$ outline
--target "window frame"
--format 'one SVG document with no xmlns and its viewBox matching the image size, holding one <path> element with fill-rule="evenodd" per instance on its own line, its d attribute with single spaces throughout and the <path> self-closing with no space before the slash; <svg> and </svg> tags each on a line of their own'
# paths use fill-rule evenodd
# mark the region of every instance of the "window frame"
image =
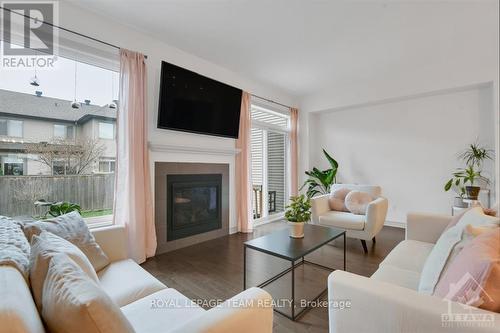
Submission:
<svg viewBox="0 0 500 333">
<path fill-rule="evenodd" d="M 67 140 L 74 140 L 76 136 L 75 125 L 71 124 L 58 123 L 54 123 L 53 126 L 53 138 L 55 138 Z M 56 136 L 55 131 L 56 126 L 64 126 L 66 130 L 66 136 L 64 137 Z M 68 137 L 68 128 L 72 128 L 72 136 L 70 137 Z"/>
<path fill-rule="evenodd" d="M 291 114 L 289 109 L 286 109 L 276 105 L 268 103 L 264 104 L 253 99 L 250 104 L 250 113 L 254 108 L 262 112 L 266 112 L 287 119 L 286 129 L 278 125 L 268 123 L 254 119 L 251 120 L 251 128 L 261 129 L 263 132 L 263 147 L 262 151 L 263 157 L 262 167 L 263 171 L 262 190 L 263 195 L 262 216 L 252 220 L 255 226 L 271 222 L 283 218 L 285 212 L 281 212 L 269 215 L 268 208 L 268 177 L 267 138 L 270 131 L 286 135 L 285 136 L 285 194 L 285 205 L 290 195 L 291 170 L 290 165 L 290 144 L 291 122 Z"/>
<path fill-rule="evenodd" d="M 22 119 L 13 118 L 5 117 L 0 117 L 0 120 L 5 120 L 6 122 L 6 127 L 7 131 L 6 134 L 0 134 L 0 137 L 17 138 L 24 138 L 24 120 Z M 21 123 L 21 135 L 19 136 L 13 135 L 9 135 L 9 123 L 14 121 L 17 122 Z"/>
<path fill-rule="evenodd" d="M 106 121 L 100 120 L 98 121 L 97 130 L 97 136 L 99 140 L 108 140 L 112 141 L 116 140 L 116 122 Z M 112 138 L 105 137 L 101 137 L 101 124 L 107 124 L 112 126 Z"/>
</svg>

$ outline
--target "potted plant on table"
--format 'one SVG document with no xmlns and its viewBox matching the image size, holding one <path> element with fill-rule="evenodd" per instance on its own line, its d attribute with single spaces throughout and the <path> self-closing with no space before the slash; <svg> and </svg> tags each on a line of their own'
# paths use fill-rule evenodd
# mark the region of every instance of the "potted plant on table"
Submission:
<svg viewBox="0 0 500 333">
<path fill-rule="evenodd" d="M 285 217 L 287 219 L 290 230 L 290 237 L 295 238 L 304 238 L 304 224 L 310 220 L 311 214 L 311 203 L 309 198 L 302 194 L 298 196 L 294 196 L 290 198 L 290 204 L 286 206 Z"/>
<path fill-rule="evenodd" d="M 486 184 L 489 184 L 489 179 L 482 175 L 482 167 L 485 160 L 493 160 L 493 150 L 481 146 L 477 143 L 473 143 L 458 156 L 467 166 L 452 173 L 453 177 L 445 184 L 444 190 L 448 191 L 453 187 L 458 190 L 462 204 L 465 193 L 468 199 L 477 200 L 481 187 L 477 185 L 477 181 L 481 181 Z M 459 207 L 463 207 L 463 205 L 455 205 Z"/>
</svg>

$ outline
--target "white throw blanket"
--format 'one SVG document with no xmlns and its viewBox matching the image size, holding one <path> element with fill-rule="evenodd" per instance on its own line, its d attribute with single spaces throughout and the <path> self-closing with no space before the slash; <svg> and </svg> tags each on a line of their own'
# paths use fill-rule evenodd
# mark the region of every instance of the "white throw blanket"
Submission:
<svg viewBox="0 0 500 333">
<path fill-rule="evenodd" d="M 18 269 L 27 280 L 29 273 L 29 262 L 30 246 L 23 232 L 22 228 L 18 223 L 11 219 L 6 217 L 0 216 L 0 265 L 5 265 L 12 266 Z"/>
</svg>

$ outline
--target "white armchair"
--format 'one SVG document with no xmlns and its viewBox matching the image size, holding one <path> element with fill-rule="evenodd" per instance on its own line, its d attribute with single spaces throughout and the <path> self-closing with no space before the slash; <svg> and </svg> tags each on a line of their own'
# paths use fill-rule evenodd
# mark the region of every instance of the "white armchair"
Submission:
<svg viewBox="0 0 500 333">
<path fill-rule="evenodd" d="M 383 227 L 387 213 L 388 207 L 388 200 L 381 196 L 381 188 L 378 186 L 362 185 L 346 184 L 333 184 L 331 190 L 332 192 L 340 188 L 347 188 L 351 190 L 356 190 L 369 193 L 375 198 L 367 207 L 366 215 L 358 215 L 347 212 L 334 211 L 330 210 L 328 199 L 330 194 L 319 196 L 311 199 L 312 209 L 312 221 L 316 224 L 345 229 L 347 237 L 360 239 L 365 253 L 369 252 L 367 251 L 366 239 L 375 242 L 375 237 Z"/>
</svg>

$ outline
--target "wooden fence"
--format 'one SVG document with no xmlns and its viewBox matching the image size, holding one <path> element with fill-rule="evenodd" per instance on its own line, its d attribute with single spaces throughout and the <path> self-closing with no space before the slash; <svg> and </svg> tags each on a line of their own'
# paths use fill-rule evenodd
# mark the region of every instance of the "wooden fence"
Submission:
<svg viewBox="0 0 500 333">
<path fill-rule="evenodd" d="M 34 215 L 38 215 L 47 209 L 35 208 L 34 203 L 36 200 L 43 199 L 50 201 L 70 201 L 78 204 L 86 211 L 90 211 L 108 209 L 112 209 L 114 192 L 114 174 L 94 174 L 90 175 L 41 176 L 0 176 L 0 215 L 9 216 Z"/>
</svg>

